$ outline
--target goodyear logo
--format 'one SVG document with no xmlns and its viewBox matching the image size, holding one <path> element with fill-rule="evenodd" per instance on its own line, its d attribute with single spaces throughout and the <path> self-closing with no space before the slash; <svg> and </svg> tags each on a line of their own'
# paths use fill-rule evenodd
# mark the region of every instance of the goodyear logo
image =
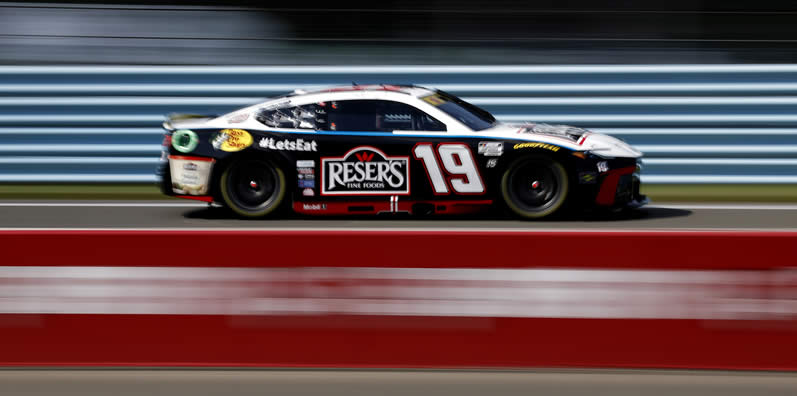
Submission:
<svg viewBox="0 0 797 396">
<path fill-rule="evenodd" d="M 552 151 L 557 152 L 560 148 L 560 147 L 553 145 L 545 143 L 533 142 L 526 143 L 521 143 L 515 144 L 513 148 L 515 149 L 534 148 L 538 148 Z"/>
<path fill-rule="evenodd" d="M 221 150 L 227 152 L 233 152 L 240 151 L 250 146 L 253 142 L 253 138 L 247 131 L 240 129 L 223 129 L 214 136 L 211 142 L 214 149 Z"/>
</svg>

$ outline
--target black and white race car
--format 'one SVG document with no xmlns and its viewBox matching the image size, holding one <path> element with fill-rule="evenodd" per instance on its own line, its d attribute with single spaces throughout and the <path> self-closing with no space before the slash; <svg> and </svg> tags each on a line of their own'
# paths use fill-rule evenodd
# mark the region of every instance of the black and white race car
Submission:
<svg viewBox="0 0 797 396">
<path fill-rule="evenodd" d="M 160 171 L 162 191 L 168 195 L 222 204 L 243 217 L 263 217 L 287 208 L 299 213 L 323 215 L 401 213 L 424 214 L 458 214 L 503 207 L 522 218 L 544 218 L 567 208 L 590 207 L 625 208 L 646 204 L 646 198 L 639 193 L 640 152 L 618 139 L 569 126 L 532 123 L 517 125 L 499 123 L 490 113 L 446 92 L 414 86 L 377 85 L 353 86 L 309 92 L 299 91 L 217 117 L 172 114 L 164 123 L 166 134 Z"/>
</svg>

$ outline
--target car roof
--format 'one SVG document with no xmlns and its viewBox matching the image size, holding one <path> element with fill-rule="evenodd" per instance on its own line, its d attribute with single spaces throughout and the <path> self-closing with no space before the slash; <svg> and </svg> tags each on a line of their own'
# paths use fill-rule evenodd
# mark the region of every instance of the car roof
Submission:
<svg viewBox="0 0 797 396">
<path fill-rule="evenodd" d="M 426 96 L 434 94 L 438 91 L 433 89 L 412 85 L 374 84 L 364 85 L 354 84 L 350 86 L 339 86 L 313 90 L 306 90 L 298 89 L 289 94 L 270 98 L 263 102 L 237 110 L 219 117 L 226 117 L 236 114 L 267 109 L 274 109 L 288 106 L 301 105 L 315 102 L 358 99 L 392 100 L 412 102 Z"/>
<path fill-rule="evenodd" d="M 411 85 L 381 84 L 371 84 L 363 85 L 353 84 L 349 86 L 338 86 L 314 90 L 295 90 L 292 94 L 286 95 L 287 97 L 296 98 L 306 95 L 311 95 L 327 93 L 346 92 L 396 92 L 418 97 L 429 95 L 435 93 L 435 90 L 419 86 Z"/>
</svg>

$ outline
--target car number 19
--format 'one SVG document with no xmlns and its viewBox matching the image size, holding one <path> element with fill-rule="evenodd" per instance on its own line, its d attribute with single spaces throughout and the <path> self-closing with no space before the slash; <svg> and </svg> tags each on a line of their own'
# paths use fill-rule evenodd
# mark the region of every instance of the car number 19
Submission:
<svg viewBox="0 0 797 396">
<path fill-rule="evenodd" d="M 452 188 L 456 194 L 481 194 L 485 192 L 484 184 L 479 174 L 471 151 L 467 145 L 462 143 L 442 143 L 437 146 L 436 154 L 431 143 L 419 143 L 413 149 L 414 158 L 422 160 L 436 195 L 449 194 Z M 445 177 L 441 169 L 441 162 L 447 174 Z"/>
</svg>

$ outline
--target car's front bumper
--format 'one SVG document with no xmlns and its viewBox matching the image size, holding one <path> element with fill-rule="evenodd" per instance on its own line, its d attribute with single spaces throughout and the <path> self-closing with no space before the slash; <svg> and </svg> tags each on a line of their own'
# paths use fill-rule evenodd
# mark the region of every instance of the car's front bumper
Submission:
<svg viewBox="0 0 797 396">
<path fill-rule="evenodd" d="M 650 201 L 648 197 L 644 195 L 641 195 L 634 199 L 635 200 L 630 201 L 623 206 L 626 208 L 632 209 L 637 208 L 643 206 L 649 203 Z"/>
<path fill-rule="evenodd" d="M 605 162 L 608 169 L 600 173 L 598 186 L 595 198 L 595 203 L 601 207 L 611 207 L 615 208 L 626 207 L 641 207 L 649 202 L 648 198 L 640 193 L 641 181 L 640 175 L 641 167 L 640 160 L 636 159 L 618 159 Z"/>
</svg>

